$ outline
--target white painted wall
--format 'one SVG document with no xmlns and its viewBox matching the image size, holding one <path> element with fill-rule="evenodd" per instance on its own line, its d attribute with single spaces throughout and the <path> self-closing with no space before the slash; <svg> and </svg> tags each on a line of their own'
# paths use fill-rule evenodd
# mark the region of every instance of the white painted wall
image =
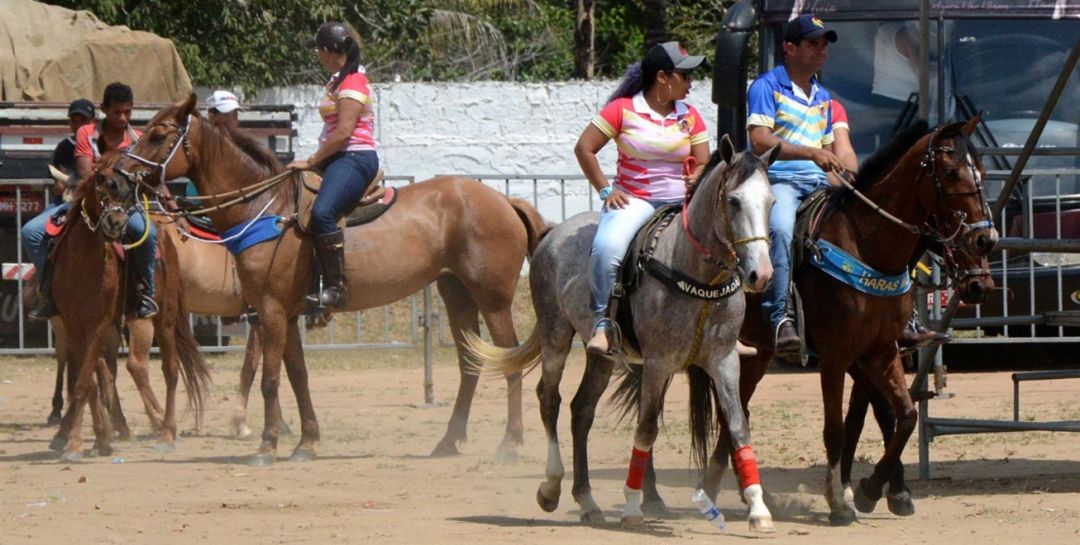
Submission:
<svg viewBox="0 0 1080 545">
<path fill-rule="evenodd" d="M 376 134 L 384 170 L 389 175 L 411 175 L 420 180 L 439 174 L 564 175 L 581 176 L 572 148 L 583 128 L 601 109 L 608 95 L 617 85 L 616 81 L 590 82 L 514 83 L 492 82 L 462 83 L 389 83 L 373 85 L 376 113 Z M 293 143 L 299 158 L 307 157 L 316 149 L 322 124 L 315 107 L 323 89 L 317 85 L 262 89 L 253 102 L 296 105 L 300 137 Z M 708 125 L 715 145 L 716 107 L 711 103 L 708 83 L 697 83 L 687 101 L 698 108 Z M 615 146 L 611 143 L 601 152 L 600 160 L 605 172 L 614 172 L 616 159 Z M 585 192 L 585 183 L 573 184 L 580 189 L 572 193 Z M 513 193 L 526 192 L 515 187 Z"/>
</svg>

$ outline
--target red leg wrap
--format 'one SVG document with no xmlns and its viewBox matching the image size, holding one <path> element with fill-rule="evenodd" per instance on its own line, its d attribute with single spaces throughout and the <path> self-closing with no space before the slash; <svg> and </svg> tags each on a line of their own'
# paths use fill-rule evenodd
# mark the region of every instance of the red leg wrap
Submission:
<svg viewBox="0 0 1080 545">
<path fill-rule="evenodd" d="M 747 445 L 736 450 L 734 456 L 734 463 L 742 488 L 745 488 L 754 484 L 760 484 L 760 479 L 757 465 L 756 456 L 751 446 Z"/>
<path fill-rule="evenodd" d="M 647 467 L 650 456 L 650 452 L 633 448 L 626 485 L 629 488 L 633 490 L 641 490 L 645 471 Z"/>
</svg>

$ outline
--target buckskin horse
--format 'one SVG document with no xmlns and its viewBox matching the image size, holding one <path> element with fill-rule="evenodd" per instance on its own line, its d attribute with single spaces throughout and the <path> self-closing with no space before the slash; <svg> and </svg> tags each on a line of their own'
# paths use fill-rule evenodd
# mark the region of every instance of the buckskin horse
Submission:
<svg viewBox="0 0 1080 545">
<path fill-rule="evenodd" d="M 130 333 L 128 368 L 137 386 L 154 429 L 160 432 L 157 448 L 162 452 L 172 452 L 177 435 L 176 418 L 176 387 L 181 376 L 184 380 L 189 403 L 194 408 L 196 421 L 201 421 L 203 394 L 209 383 L 209 372 L 191 332 L 182 298 L 176 251 L 166 238 L 158 242 L 161 262 L 156 272 L 157 297 L 160 311 L 153 319 L 136 319 L 125 307 L 129 298 L 128 272 L 114 249 L 126 230 L 130 200 L 124 206 L 105 205 L 106 191 L 101 185 L 112 178 L 101 176 L 121 155 L 114 153 L 105 155 L 93 174 L 82 181 L 77 191 L 63 232 L 59 237 L 53 252 L 55 278 L 53 294 L 74 361 L 78 367 L 72 399 L 51 447 L 63 449 L 62 461 L 81 460 L 81 425 L 84 406 L 89 402 L 95 435 L 94 451 L 102 456 L 112 454 L 109 425 L 94 382 L 93 371 L 103 364 L 106 350 L 116 350 L 110 341 L 125 322 Z M 161 350 L 162 366 L 167 388 L 164 410 L 159 404 L 149 383 L 148 366 L 151 345 L 155 332 Z"/>
<path fill-rule="evenodd" d="M 686 370 L 691 381 L 690 414 L 692 444 L 695 460 L 703 466 L 708 458 L 709 436 L 715 431 L 714 404 L 721 409 L 725 432 L 736 449 L 736 464 L 743 478 L 742 496 L 750 506 L 749 520 L 752 531 L 773 531 L 772 517 L 765 505 L 747 425 L 739 398 L 740 368 L 735 342 L 745 309 L 745 299 L 739 292 L 740 281 L 745 291 L 761 291 L 773 274 L 768 256 L 767 221 L 773 200 L 765 169 L 779 154 L 779 146 L 759 158 L 751 153 L 736 153 L 726 135 L 681 212 L 684 220 L 648 236 L 653 250 L 641 259 L 624 263 L 624 267 L 645 268 L 628 298 L 633 324 L 623 327 L 624 347 L 634 344 L 644 363 L 632 366 L 617 395 L 625 409 L 638 408 L 638 419 L 627 482 L 622 524 L 632 527 L 643 524 L 643 501 L 658 500 L 654 482 L 645 482 L 664 394 L 675 372 Z M 512 350 L 500 349 L 471 336 L 468 346 L 478 361 L 507 373 L 541 366 L 542 375 L 537 388 L 541 414 L 548 440 L 545 476 L 536 494 L 541 509 L 550 512 L 558 506 L 564 472 L 558 440 L 557 423 L 561 400 L 558 387 L 574 338 L 587 339 L 594 322 L 587 305 L 589 294 L 588 256 L 597 225 L 597 214 L 584 212 L 555 227 L 543 237 L 530 263 L 530 281 L 537 324 L 525 344 Z M 604 521 L 603 512 L 592 497 L 588 474 L 587 440 L 599 399 L 608 385 L 614 360 L 588 353 L 585 375 L 571 404 L 574 476 L 572 495 L 583 511 L 582 521 L 596 524 Z M 704 300 L 692 292 L 721 292 Z"/>
<path fill-rule="evenodd" d="M 853 491 L 855 508 L 863 512 L 872 511 L 886 483 L 897 474 L 901 455 L 917 421 L 917 412 L 906 385 L 896 343 L 912 309 L 913 295 L 901 287 L 890 294 L 868 294 L 849 283 L 835 279 L 838 268 L 863 269 L 864 284 L 887 285 L 909 274 L 907 267 L 921 254 L 920 241 L 925 240 L 978 257 L 991 252 L 997 238 L 981 188 L 982 166 L 968 137 L 976 128 L 977 118 L 965 123 L 951 123 L 926 134 L 925 122 L 905 132 L 863 166 L 852 189 L 832 191 L 823 213 L 816 218 L 805 260 L 793 276 L 803 302 L 808 345 L 817 353 L 825 413 L 824 438 L 827 458 L 826 495 L 832 525 L 848 525 L 856 520 L 855 510 L 845 500 L 840 467 L 845 437 L 842 407 L 845 373 L 860 374 L 859 386 L 883 397 L 897 419 L 883 454 L 870 477 L 861 480 Z M 739 337 L 745 344 L 758 348 L 758 355 L 743 359 L 741 394 L 744 405 L 748 403 L 775 352 L 773 335 L 761 311 L 759 297 L 749 297 L 747 317 Z M 958 284 L 959 292 L 973 295 L 993 289 L 989 275 L 971 275 Z M 726 449 L 718 449 L 709 467 L 722 474 L 726 461 Z M 844 258 L 836 249 L 851 256 L 826 272 L 830 262 L 825 253 Z"/>
<path fill-rule="evenodd" d="M 545 227 L 542 219 L 533 207 L 521 199 L 510 199 L 477 181 L 461 177 L 441 177 L 399 188 L 397 203 L 374 222 L 346 229 L 345 271 L 349 293 L 341 311 L 377 307 L 406 297 L 435 280 L 444 299 L 454 340 L 459 345 L 460 386 L 448 429 L 432 454 L 455 454 L 457 443 L 465 439 L 465 429 L 478 377 L 464 371 L 468 363 L 460 348 L 463 330 L 479 332 L 478 316 L 482 314 L 495 344 L 508 347 L 517 345 L 510 309 L 523 261 Z M 309 391 L 307 371 L 297 322 L 311 284 L 313 242 L 295 221 L 297 193 L 302 191 L 298 174 L 285 171 L 274 158 L 254 156 L 197 114 L 193 94 L 186 100 L 160 110 L 149 123 L 146 134 L 119 164 L 123 180 L 155 189 L 168 180 L 185 175 L 194 181 L 200 193 L 209 197 L 203 204 L 216 209 L 208 215 L 222 234 L 244 231 L 250 225 L 268 226 L 275 238 L 248 247 L 236 256 L 243 297 L 258 313 L 262 329 L 263 391 L 266 418 L 260 446 L 250 461 L 253 465 L 272 465 L 277 451 L 278 393 L 282 360 L 296 396 L 301 420 L 301 438 L 292 455 L 293 460 L 313 459 L 320 431 Z M 520 375 L 508 376 L 508 424 L 499 452 L 514 452 L 522 440 Z"/>
</svg>

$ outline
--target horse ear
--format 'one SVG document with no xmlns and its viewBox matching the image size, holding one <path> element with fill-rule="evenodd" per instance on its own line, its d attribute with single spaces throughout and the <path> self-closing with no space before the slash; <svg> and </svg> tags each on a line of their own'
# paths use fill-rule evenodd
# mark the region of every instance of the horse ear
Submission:
<svg viewBox="0 0 1080 545">
<path fill-rule="evenodd" d="M 177 105 L 178 107 L 178 117 L 177 122 L 182 126 L 186 126 L 190 115 L 195 111 L 195 107 L 197 103 L 197 97 L 194 93 L 190 93 L 187 99 Z"/>
<path fill-rule="evenodd" d="M 724 134 L 721 138 L 719 144 L 719 150 L 722 160 L 727 164 L 732 164 L 735 154 L 734 144 L 732 142 L 728 134 Z"/>
<path fill-rule="evenodd" d="M 778 158 L 780 154 L 781 148 L 781 144 L 779 141 L 777 144 L 768 150 L 759 157 L 764 162 L 770 167 Z"/>
<path fill-rule="evenodd" d="M 966 136 L 970 137 L 975 131 L 978 125 L 981 121 L 981 111 L 973 117 L 964 124 L 961 130 Z"/>
</svg>

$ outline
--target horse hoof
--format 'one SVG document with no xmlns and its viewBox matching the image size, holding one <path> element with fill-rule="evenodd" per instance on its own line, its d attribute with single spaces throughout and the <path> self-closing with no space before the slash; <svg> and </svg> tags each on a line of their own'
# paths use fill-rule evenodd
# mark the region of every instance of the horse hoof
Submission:
<svg viewBox="0 0 1080 545">
<path fill-rule="evenodd" d="M 274 465 L 274 457 L 267 453 L 257 453 L 250 458 L 248 464 L 251 467 L 268 467 Z"/>
<path fill-rule="evenodd" d="M 905 517 L 915 515 L 915 507 L 909 491 L 906 490 L 898 494 L 891 494 L 887 495 L 887 506 L 890 512 L 895 515 Z"/>
<path fill-rule="evenodd" d="M 67 437 L 57 436 L 52 439 L 49 444 L 49 449 L 58 452 L 63 452 L 67 444 Z"/>
<path fill-rule="evenodd" d="M 855 509 L 863 513 L 871 513 L 875 510 L 877 501 L 880 499 L 880 493 L 879 491 L 876 498 L 871 495 L 873 493 L 869 479 L 864 478 L 859 482 L 857 486 L 853 487 L 853 492 Z"/>
<path fill-rule="evenodd" d="M 594 509 L 581 514 L 581 521 L 586 524 L 596 526 L 605 524 L 606 520 L 602 512 L 598 509 Z"/>
<path fill-rule="evenodd" d="M 316 455 L 313 449 L 305 448 L 297 448 L 290 457 L 289 460 L 293 462 L 302 462 L 311 461 L 315 459 Z"/>
<path fill-rule="evenodd" d="M 236 425 L 234 433 L 235 437 L 239 439 L 246 439 L 251 437 L 252 433 L 251 429 L 245 424 L 241 423 Z"/>
<path fill-rule="evenodd" d="M 633 515 L 628 516 L 623 516 L 620 521 L 620 525 L 626 529 L 640 529 L 645 527 L 645 521 L 643 516 Z"/>
<path fill-rule="evenodd" d="M 759 533 L 770 534 L 775 532 L 775 526 L 772 517 L 750 517 L 749 522 L 749 528 L 751 532 Z"/>
<path fill-rule="evenodd" d="M 849 508 L 838 511 L 830 512 L 829 521 L 831 526 L 848 526 L 858 521 L 857 520 L 855 511 Z"/>
<path fill-rule="evenodd" d="M 109 445 L 105 445 L 103 446 L 96 446 L 90 451 L 89 455 L 92 457 L 108 457 L 113 455 L 114 449 Z"/>
<path fill-rule="evenodd" d="M 81 462 L 83 458 L 83 454 L 79 451 L 66 451 L 60 456 L 60 461 L 66 463 L 74 463 Z"/>
<path fill-rule="evenodd" d="M 50 414 L 47 419 L 47 425 L 51 426 L 60 424 L 62 419 L 60 414 Z"/>
<path fill-rule="evenodd" d="M 536 496 L 538 505 L 546 512 L 552 512 L 556 510 L 559 503 L 560 491 L 558 486 L 554 487 L 554 491 L 548 490 L 547 482 L 542 482 L 538 488 Z"/>
<path fill-rule="evenodd" d="M 654 518 L 669 519 L 677 519 L 679 518 L 678 514 L 671 511 L 662 499 L 644 501 L 641 506 L 642 512 L 647 515 Z"/>
<path fill-rule="evenodd" d="M 511 463 L 517 461 L 518 457 L 516 450 L 509 448 L 500 447 L 495 453 L 495 461 L 501 463 Z"/>
<path fill-rule="evenodd" d="M 129 428 L 123 428 L 117 432 L 117 437 L 115 438 L 119 441 L 131 441 L 132 436 Z"/>
<path fill-rule="evenodd" d="M 458 450 L 456 446 L 456 441 L 451 439 L 443 439 L 431 453 L 430 457 L 444 457 L 455 456 L 459 454 Z"/>
<path fill-rule="evenodd" d="M 162 454 L 167 454 L 175 452 L 176 448 L 174 443 L 160 441 L 155 444 L 154 449 L 157 453 Z"/>
</svg>

